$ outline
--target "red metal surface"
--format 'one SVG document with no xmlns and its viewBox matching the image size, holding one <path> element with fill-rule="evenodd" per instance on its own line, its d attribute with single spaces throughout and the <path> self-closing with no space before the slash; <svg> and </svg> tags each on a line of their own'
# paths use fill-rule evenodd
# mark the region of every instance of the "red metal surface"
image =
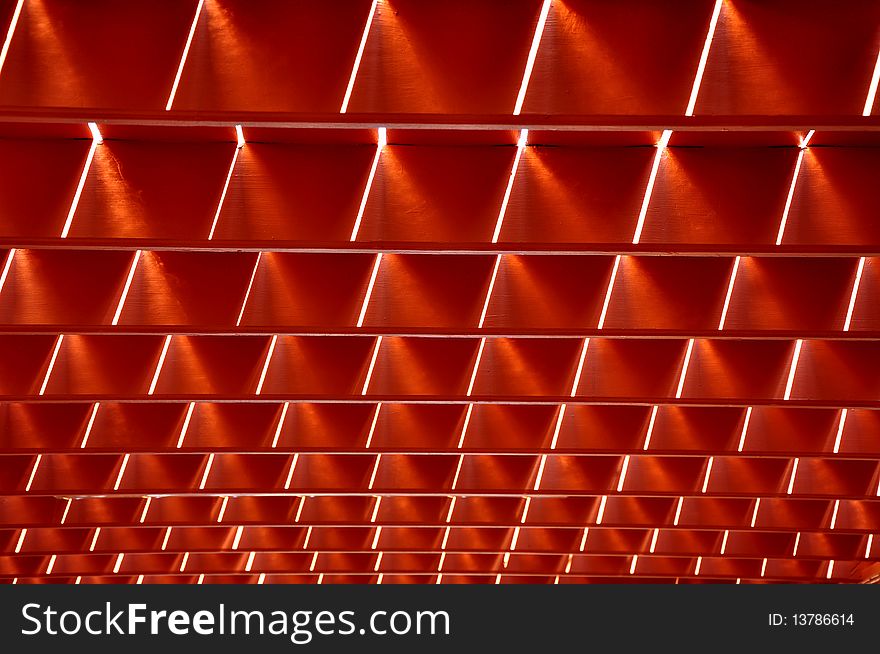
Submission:
<svg viewBox="0 0 880 654">
<path fill-rule="evenodd" d="M 860 582 L 874 575 L 880 554 L 880 260 L 876 184 L 880 155 L 872 87 L 880 42 L 876 2 L 702 0 L 674 3 L 587 0 L 427 2 L 420 0 L 135 2 L 52 0 L 0 2 L 0 153 L 0 581 L 7 583 L 661 583 Z"/>
</svg>

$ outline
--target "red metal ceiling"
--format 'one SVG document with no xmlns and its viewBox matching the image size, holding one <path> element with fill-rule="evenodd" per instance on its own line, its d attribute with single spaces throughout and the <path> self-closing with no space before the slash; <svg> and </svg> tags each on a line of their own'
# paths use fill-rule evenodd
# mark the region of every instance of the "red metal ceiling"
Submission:
<svg viewBox="0 0 880 654">
<path fill-rule="evenodd" d="M 0 581 L 20 583 L 300 583 L 857 582 L 877 573 L 880 523 L 880 198 L 880 122 L 870 116 L 879 73 L 880 5 L 874 1 L 640 0 L 443 0 L 293 0 L 4 0 L 0 7 L 0 311 Z"/>
</svg>

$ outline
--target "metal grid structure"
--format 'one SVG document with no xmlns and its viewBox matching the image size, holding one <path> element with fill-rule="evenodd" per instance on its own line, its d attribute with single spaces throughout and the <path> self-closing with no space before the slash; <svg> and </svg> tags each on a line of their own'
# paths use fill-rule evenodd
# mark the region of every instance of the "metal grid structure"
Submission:
<svg viewBox="0 0 880 654">
<path fill-rule="evenodd" d="M 310 583 L 859 582 L 877 575 L 880 556 L 880 240 L 880 121 L 871 117 L 880 73 L 880 4 L 873 1 L 442 0 L 5 0 L 0 9 L 0 346 L 0 580 L 9 583 Z"/>
</svg>

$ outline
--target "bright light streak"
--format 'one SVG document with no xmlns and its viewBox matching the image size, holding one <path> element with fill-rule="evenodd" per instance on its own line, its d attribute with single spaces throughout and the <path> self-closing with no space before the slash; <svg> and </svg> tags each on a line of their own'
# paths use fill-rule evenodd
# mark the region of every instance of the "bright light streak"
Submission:
<svg viewBox="0 0 880 654">
<path fill-rule="evenodd" d="M 706 493 L 710 479 L 710 477 L 714 461 L 714 457 L 709 457 L 707 464 L 706 472 L 704 478 L 701 491 L 702 493 Z"/>
<path fill-rule="evenodd" d="M 262 257 L 262 252 L 258 252 L 256 259 L 250 278 L 241 306 L 236 322 L 236 326 L 240 326 L 249 298 Z"/>
<path fill-rule="evenodd" d="M 165 337 L 163 345 L 148 391 L 147 395 L 153 395 L 155 391 L 162 368 L 171 342 L 172 336 L 170 334 Z"/>
<path fill-rule="evenodd" d="M 582 374 L 586 356 L 590 342 L 590 338 L 586 337 L 583 342 L 576 371 L 573 380 L 570 393 L 570 397 L 575 397 L 577 390 Z"/>
<path fill-rule="evenodd" d="M 543 475 L 547 459 L 547 455 L 543 454 L 540 459 L 539 466 L 534 486 L 534 490 L 537 491 L 540 489 L 540 485 Z"/>
<path fill-rule="evenodd" d="M 142 250 L 137 250 L 134 257 L 131 265 L 129 269 L 125 283 L 111 323 L 113 325 L 117 325 L 131 286 L 136 269 L 138 263 L 142 253 Z"/>
<path fill-rule="evenodd" d="M 787 494 L 791 495 L 793 492 L 797 471 L 799 464 L 799 458 L 794 458 L 789 483 L 787 489 Z"/>
<path fill-rule="evenodd" d="M 236 138 L 237 143 L 236 144 L 238 149 L 242 148 L 246 143 L 245 137 L 244 137 L 242 125 L 237 124 L 233 127 L 235 128 Z"/>
<path fill-rule="evenodd" d="M 295 470 L 298 462 L 299 453 L 294 453 L 285 482 L 284 489 L 287 490 L 290 488 Z"/>
<path fill-rule="evenodd" d="M 834 530 L 836 526 L 836 522 L 838 514 L 840 502 L 839 498 L 835 501 L 832 515 L 830 523 L 830 530 Z"/>
<path fill-rule="evenodd" d="M 520 134 L 514 159 L 509 176 L 494 230 L 491 243 L 496 243 L 498 242 L 512 191 L 512 189 L 521 158 L 526 146 L 528 135 L 528 129 L 521 129 Z"/>
<path fill-rule="evenodd" d="M 621 259 L 621 255 L 616 255 L 604 300 L 597 327 L 597 329 L 603 329 L 609 306 L 615 281 L 618 271 Z"/>
<path fill-rule="evenodd" d="M 0 71 L 1 73 L 5 63 L 12 40 L 20 15 L 25 0 L 18 0 L 14 11 L 12 17 L 2 49 L 0 52 Z"/>
<path fill-rule="evenodd" d="M 589 527 L 584 527 L 583 533 L 581 541 L 579 547 L 579 551 L 582 552 L 585 550 L 586 545 L 589 534 Z"/>
<path fill-rule="evenodd" d="M 796 557 L 798 552 L 799 545 L 801 537 L 801 533 L 802 532 L 798 531 L 795 538 L 792 555 L 794 557 Z"/>
<path fill-rule="evenodd" d="M 736 278 L 741 260 L 741 256 L 737 256 L 734 261 L 734 265 L 731 274 L 719 323 L 718 330 L 723 330 L 733 291 Z"/>
<path fill-rule="evenodd" d="M 212 240 L 215 232 L 228 190 L 234 171 L 234 170 L 241 147 L 241 145 L 237 145 L 232 158 L 227 174 L 217 207 L 208 236 L 208 240 Z"/>
<path fill-rule="evenodd" d="M 802 149 L 807 148 L 811 140 L 815 134 L 815 130 L 811 128 L 807 133 L 801 140 L 799 146 Z"/>
<path fill-rule="evenodd" d="M 687 372 L 691 357 L 694 345 L 694 340 L 692 337 L 688 342 L 681 373 L 675 396 L 677 399 L 681 398 L 686 377 Z"/>
<path fill-rule="evenodd" d="M 695 572 L 695 576 L 699 576 L 702 562 L 702 556 L 698 556 L 696 561 Z"/>
<path fill-rule="evenodd" d="M 286 416 L 289 409 L 290 402 L 284 402 L 278 424 L 276 428 L 274 436 L 271 447 L 276 448 L 278 444 L 283 427 Z"/>
<path fill-rule="evenodd" d="M 365 446 L 366 449 L 369 449 L 374 435 L 377 423 L 382 406 L 382 402 L 378 402 L 376 406 L 368 434 L 367 440 Z"/>
<path fill-rule="evenodd" d="M 21 551 L 28 529 L 24 527 L 21 531 L 15 547 L 14 551 L 17 555 Z"/>
<path fill-rule="evenodd" d="M 834 560 L 829 560 L 828 568 L 826 576 L 827 580 L 831 578 L 833 574 L 834 564 Z"/>
<path fill-rule="evenodd" d="M 482 337 L 477 352 L 474 365 L 467 390 L 467 395 L 469 398 L 472 394 L 477 374 L 486 342 L 486 337 Z"/>
<path fill-rule="evenodd" d="M 789 190 L 787 196 L 777 236 L 776 243 L 777 246 L 781 245 L 783 238 L 796 186 L 805 151 L 804 149 L 801 149 L 798 154 Z"/>
<path fill-rule="evenodd" d="M 630 461 L 630 455 L 626 455 L 623 462 L 617 486 L 617 491 L 618 493 L 622 492 L 624 484 Z"/>
<path fill-rule="evenodd" d="M 91 122 L 87 124 L 92 135 L 92 142 L 89 149 L 78 184 L 76 189 L 64 224 L 60 236 L 67 239 L 72 223 L 73 219 L 79 203 L 97 147 L 104 141 L 95 123 Z"/>
<path fill-rule="evenodd" d="M 853 315 L 862 276 L 866 260 L 866 257 L 861 257 L 858 264 L 845 320 L 843 328 L 843 331 L 849 331 Z"/>
<path fill-rule="evenodd" d="M 520 115 L 532 72 L 551 5 L 551 0 L 544 0 L 528 56 L 520 88 L 517 97 L 514 110 L 512 115 Z"/>
<path fill-rule="evenodd" d="M 0 291 L 1 293 L 5 283 L 15 255 L 16 249 L 13 248 L 9 250 L 2 272 L 0 272 Z"/>
<path fill-rule="evenodd" d="M 93 406 L 87 424 L 80 446 L 83 450 L 86 446 L 91 433 L 100 404 L 96 402 Z"/>
<path fill-rule="evenodd" d="M 387 132 L 386 128 L 379 128 L 377 134 L 377 147 L 358 210 L 350 237 L 351 242 L 356 241 L 363 218 L 365 210 L 377 170 L 381 154 L 383 149 L 387 143 Z"/>
<path fill-rule="evenodd" d="M 371 358 L 363 385 L 361 395 L 366 395 L 370 384 L 383 338 L 380 334 L 376 339 Z"/>
<path fill-rule="evenodd" d="M 502 258 L 502 254 L 498 254 L 496 257 L 487 292 L 482 309 L 478 325 L 478 328 L 482 328 L 484 325 L 489 305 L 495 285 L 498 272 Z"/>
<path fill-rule="evenodd" d="M 473 410 L 474 404 L 469 402 L 466 412 L 457 448 L 460 449 L 463 447 L 467 431 Z"/>
<path fill-rule="evenodd" d="M 713 12 L 704 44 L 695 78 L 692 88 L 689 100 L 685 113 L 686 116 L 693 116 L 697 99 L 715 32 L 721 9 L 724 0 L 716 0 Z"/>
<path fill-rule="evenodd" d="M 243 526 L 239 525 L 236 529 L 232 546 L 232 550 L 237 550 L 240 544 L 241 539 L 243 531 Z"/>
<path fill-rule="evenodd" d="M 839 453 L 841 443 L 846 421 L 848 414 L 848 409 L 844 408 L 841 411 L 838 428 L 833 448 L 833 453 L 835 454 Z"/>
<path fill-rule="evenodd" d="M 33 465 L 28 481 L 26 485 L 25 492 L 29 492 L 33 483 L 36 474 L 39 468 L 42 458 L 42 454 L 38 454 Z"/>
<path fill-rule="evenodd" d="M 654 528 L 652 538 L 649 548 L 649 552 L 653 554 L 655 551 L 656 546 L 659 534 L 659 528 Z"/>
<path fill-rule="evenodd" d="M 803 339 L 798 339 L 796 342 L 791 362 L 790 369 L 784 395 L 784 400 L 789 400 L 791 393 L 797 369 L 798 364 L 803 342 Z"/>
<path fill-rule="evenodd" d="M 56 554 L 52 554 L 48 563 L 46 571 L 46 574 L 49 575 L 51 574 L 58 556 Z"/>
<path fill-rule="evenodd" d="M 373 0 L 371 6 L 353 65 L 346 91 L 340 109 L 340 113 L 346 114 L 355 83 L 374 17 L 377 8 L 378 0 Z"/>
<path fill-rule="evenodd" d="M 217 523 L 221 523 L 223 519 L 228 505 L 229 497 L 225 496 L 222 500 L 220 509 L 218 514 Z"/>
<path fill-rule="evenodd" d="M 52 372 L 64 338 L 64 334 L 60 334 L 56 339 L 52 354 L 49 362 L 48 367 L 39 391 L 39 395 L 44 395 Z"/>
<path fill-rule="evenodd" d="M 114 484 L 113 490 L 116 491 L 118 490 L 120 486 L 130 458 L 130 454 L 126 453 L 123 458 L 117 477 Z"/>
<path fill-rule="evenodd" d="M 274 352 L 278 337 L 277 335 L 273 335 L 270 341 L 270 343 L 266 358 L 259 378 L 255 393 L 255 395 L 260 395 L 262 390 L 272 357 Z"/>
<path fill-rule="evenodd" d="M 637 565 L 638 559 L 638 555 L 633 555 L 632 561 L 630 569 L 630 573 L 631 575 L 635 573 Z"/>
<path fill-rule="evenodd" d="M 178 440 L 176 447 L 179 449 L 183 446 L 184 441 L 191 419 L 195 406 L 196 402 L 190 402 L 187 409 L 184 420 Z M 213 453 L 211 456 L 213 457 Z"/>
<path fill-rule="evenodd" d="M 375 482 L 376 477 L 379 467 L 382 455 L 381 453 L 376 455 L 375 463 L 371 475 L 368 487 L 370 489 L 372 489 Z"/>
<path fill-rule="evenodd" d="M 755 505 L 751 519 L 750 523 L 750 527 L 754 529 L 756 522 L 761 500 L 760 498 L 756 498 Z"/>
<path fill-rule="evenodd" d="M 878 87 L 878 83 L 880 83 L 880 52 L 878 52 L 878 56 L 875 65 L 870 83 L 868 92 L 863 110 L 863 116 L 869 116 L 871 115 L 877 92 Z"/>
<path fill-rule="evenodd" d="M 145 499 L 145 504 L 138 522 L 142 524 L 145 522 L 149 509 L 151 505 L 152 497 L 148 495 Z"/>
<path fill-rule="evenodd" d="M 725 530 L 724 533 L 720 550 L 720 554 L 723 555 L 725 554 L 727 544 L 729 536 L 729 530 Z"/>
<path fill-rule="evenodd" d="M 550 448 L 552 450 L 556 449 L 557 444 L 563 421 L 567 409 L 567 405 L 563 403 L 560 405 L 554 430 L 553 436 L 551 441 Z"/>
<path fill-rule="evenodd" d="M 211 469 L 214 461 L 215 454 L 212 451 L 209 455 L 205 469 L 202 477 L 200 482 L 199 489 L 204 490 Z"/>
<path fill-rule="evenodd" d="M 601 525 L 603 519 L 607 501 L 607 495 L 603 495 L 601 498 L 599 507 L 596 519 L 596 525 Z"/>
<path fill-rule="evenodd" d="M 379 252 L 376 256 L 362 305 L 357 322 L 357 327 L 362 328 L 365 316 L 375 284 L 382 259 L 383 254 Z"/>
<path fill-rule="evenodd" d="M 672 133 L 670 130 L 664 130 L 660 140 L 656 146 L 656 150 L 648 180 L 632 242 L 638 244 L 640 240 L 645 221 L 648 208 L 659 169 L 659 166 L 666 146 Z"/>
<path fill-rule="evenodd" d="M 681 495 L 678 500 L 675 513 L 673 522 L 673 526 L 678 526 L 683 506 L 683 500 L 685 499 Z"/>
<path fill-rule="evenodd" d="M 166 111 L 170 111 L 172 107 L 188 55 L 204 3 L 204 0 L 199 0 L 196 10 L 181 58 L 168 100 L 166 106 Z"/>
<path fill-rule="evenodd" d="M 167 549 L 168 542 L 169 542 L 172 531 L 172 527 L 166 527 L 165 533 L 161 547 L 161 550 L 164 551 Z"/>
<path fill-rule="evenodd" d="M 742 452 L 744 447 L 750 420 L 753 408 L 749 406 L 746 411 L 737 450 L 738 452 Z"/>
<path fill-rule="evenodd" d="M 652 435 L 659 407 L 658 405 L 653 405 L 648 426 L 646 431 L 646 435 L 645 440 L 643 446 L 643 450 L 648 450 Z"/>
</svg>

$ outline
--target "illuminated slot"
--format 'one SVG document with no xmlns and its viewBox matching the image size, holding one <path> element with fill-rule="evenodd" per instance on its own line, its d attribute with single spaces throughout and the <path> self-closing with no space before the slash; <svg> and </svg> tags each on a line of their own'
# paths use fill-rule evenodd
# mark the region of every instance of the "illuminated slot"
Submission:
<svg viewBox="0 0 880 654">
<path fill-rule="evenodd" d="M 576 371 L 573 380 L 570 393 L 570 397 L 574 397 L 576 393 L 582 374 L 586 356 L 590 342 L 590 338 L 586 337 L 583 342 Z"/>
<path fill-rule="evenodd" d="M 565 574 L 569 574 L 571 569 L 573 558 L 573 554 L 570 553 L 568 556 L 566 565 L 564 570 Z M 558 576 L 557 579 L 558 581 Z"/>
<path fill-rule="evenodd" d="M 559 584 L 559 575 L 556 575 L 555 577 L 554 584 L 557 585 Z"/>
<path fill-rule="evenodd" d="M 517 525 L 514 530 L 510 546 L 510 550 L 513 551 L 515 550 L 517 545 L 521 527 Z"/>
<path fill-rule="evenodd" d="M 152 497 L 148 495 L 145 499 L 145 503 L 139 521 L 142 525 L 145 522 L 149 509 L 151 505 Z"/>
<path fill-rule="evenodd" d="M 113 574 L 118 574 L 124 559 L 124 554 L 120 552 L 117 556 L 113 570 Z"/>
<path fill-rule="evenodd" d="M 137 585 L 142 585 L 144 580 L 144 576 L 145 575 L 142 574 L 138 575 L 136 582 Z"/>
<path fill-rule="evenodd" d="M 738 452 L 742 452 L 744 447 L 748 428 L 752 412 L 752 408 L 753 407 L 749 406 L 746 411 L 737 450 Z"/>
<path fill-rule="evenodd" d="M 93 161 L 97 147 L 104 141 L 96 123 L 89 122 L 88 127 L 92 135 L 92 142 L 85 161 L 78 184 L 76 189 L 64 224 L 60 236 L 62 238 L 67 238 L 88 176 L 89 171 Z"/>
<path fill-rule="evenodd" d="M 441 550 L 445 550 L 447 545 L 449 536 L 452 527 L 447 526 L 444 531 L 444 534 L 441 545 Z M 440 569 L 442 569 L 442 564 L 445 559 L 445 552 L 441 555 Z"/>
<path fill-rule="evenodd" d="M 374 435 L 380 411 L 382 406 L 382 402 L 378 402 L 376 406 L 369 431 L 367 439 L 365 446 L 366 449 L 369 449 Z"/>
<path fill-rule="evenodd" d="M 521 518 L 521 524 L 524 524 L 526 522 L 529 510 L 530 509 L 531 497 L 526 497 L 524 503 L 523 510 Z"/>
<path fill-rule="evenodd" d="M 289 489 L 292 482 L 292 480 L 298 461 L 299 453 L 294 453 L 292 458 L 290 467 L 285 482 L 284 488 L 287 490 Z"/>
<path fill-rule="evenodd" d="M 764 558 L 762 562 L 762 565 L 760 575 L 763 578 L 765 576 L 768 559 Z"/>
<path fill-rule="evenodd" d="M 255 552 L 251 551 L 248 556 L 245 566 L 245 570 L 246 572 L 250 572 L 252 568 L 255 556 Z"/>
<path fill-rule="evenodd" d="M 161 371 L 163 367 L 171 341 L 172 335 L 170 334 L 165 337 L 155 371 L 148 389 L 148 395 L 153 395 L 155 391 Z"/>
<path fill-rule="evenodd" d="M 706 494 L 714 461 L 714 457 L 709 457 L 707 464 L 706 472 L 704 477 L 701 492 Z"/>
<path fill-rule="evenodd" d="M 836 522 L 838 514 L 839 509 L 840 501 L 841 500 L 837 499 L 834 504 L 833 511 L 830 523 L 830 530 L 834 530 L 836 526 Z"/>
<path fill-rule="evenodd" d="M 218 513 L 217 522 L 220 523 L 222 522 L 228 505 L 229 497 L 225 496 L 222 500 L 219 512 Z"/>
<path fill-rule="evenodd" d="M 303 543 L 303 550 L 307 549 L 308 545 L 311 535 L 313 527 L 310 525 L 307 529 L 306 536 Z"/>
<path fill-rule="evenodd" d="M 274 436 L 271 447 L 276 448 L 280 438 L 287 413 L 289 409 L 289 402 L 284 402 L 278 424 L 276 428 Z"/>
<path fill-rule="evenodd" d="M 787 494 L 791 495 L 793 491 L 798 467 L 799 463 L 799 458 L 794 458 L 789 483 L 787 489 Z"/>
<path fill-rule="evenodd" d="M 161 551 L 165 551 L 167 547 L 172 531 L 172 527 L 170 526 L 166 528 L 161 547 Z"/>
<path fill-rule="evenodd" d="M 98 410 L 100 406 L 100 403 L 95 403 L 93 406 L 80 446 L 83 450 L 86 446 L 91 433 Z"/>
<path fill-rule="evenodd" d="M 117 477 L 114 484 L 113 490 L 116 491 L 119 489 L 122 480 L 129 461 L 130 455 L 128 452 L 123 457 L 123 459 Z"/>
<path fill-rule="evenodd" d="M 278 336 L 273 334 L 270 343 L 266 358 L 263 366 L 261 372 L 256 389 L 255 394 L 260 395 L 262 390 L 272 357 L 274 352 Z"/>
<path fill-rule="evenodd" d="M 49 575 L 51 574 L 58 556 L 56 554 L 52 554 L 49 560 L 46 571 L 46 574 Z"/>
<path fill-rule="evenodd" d="M 377 170 L 382 150 L 387 143 L 387 131 L 385 127 L 380 127 L 377 131 L 377 147 L 361 200 L 353 227 L 350 237 L 351 242 L 356 241 L 363 218 L 366 206 Z"/>
<path fill-rule="evenodd" d="M 528 129 L 521 129 L 518 141 L 517 148 L 508 179 L 505 192 L 496 222 L 491 241 L 493 243 L 497 243 L 499 239 L 515 178 L 521 158 L 527 143 L 528 133 Z M 497 262 L 501 259 L 499 254 L 496 261 L 496 268 L 495 272 L 497 272 Z M 493 283 L 494 281 L 494 272 L 493 274 Z M 482 318 L 480 325 L 482 327 Z"/>
<path fill-rule="evenodd" d="M 323 583 L 324 574 L 320 573 L 319 575 L 316 583 L 320 585 L 321 584 Z M 314 562 L 313 560 L 312 567 L 314 567 Z M 316 552 L 315 559 L 317 558 L 317 554 Z"/>
<path fill-rule="evenodd" d="M 22 528 L 14 550 L 17 555 L 21 550 L 28 531 L 27 528 Z"/>
<path fill-rule="evenodd" d="M 346 113 L 360 65 L 376 10 L 378 2 L 378 0 L 373 0 L 371 6 L 356 56 L 354 62 L 349 80 L 339 113 Z"/>
<path fill-rule="evenodd" d="M 449 508 L 447 512 L 445 523 L 449 523 L 451 521 L 454 510 L 456 503 L 457 497 L 452 495 Z"/>
<path fill-rule="evenodd" d="M 535 491 L 539 490 L 546 463 L 547 455 L 543 454 L 541 456 L 538 470 L 534 486 Z"/>
<path fill-rule="evenodd" d="M 682 369 L 675 396 L 677 399 L 681 398 L 686 377 L 694 345 L 694 340 L 692 337 L 688 342 Z"/>
<path fill-rule="evenodd" d="M 376 342 L 373 349 L 370 362 L 362 388 L 361 395 L 366 395 L 376 363 L 383 337 L 381 335 L 376 338 Z"/>
<path fill-rule="evenodd" d="M 211 468 L 213 464 L 215 453 L 210 453 L 208 457 L 205 469 L 199 485 L 199 490 L 203 490 L 205 487 Z"/>
<path fill-rule="evenodd" d="M 803 340 L 799 338 L 796 342 L 792 358 L 787 382 L 783 399 L 789 401 L 791 393 L 802 347 Z"/>
<path fill-rule="evenodd" d="M 183 555 L 180 566 L 179 567 L 179 572 L 183 573 L 185 569 L 188 562 L 189 556 L 189 552 L 185 552 Z"/>
<path fill-rule="evenodd" d="M 551 441 L 550 448 L 552 450 L 556 449 L 558 438 L 560 433 L 563 420 L 568 406 L 564 403 L 561 404 L 557 415 L 557 419 L 555 424 L 553 436 Z"/>
<path fill-rule="evenodd" d="M 832 577 L 834 568 L 834 560 L 829 560 L 827 572 L 826 577 L 826 579 L 830 579 Z"/>
<path fill-rule="evenodd" d="M 509 552 L 505 552 L 502 558 L 502 565 L 505 570 L 509 566 L 510 552 L 508 551 Z"/>
<path fill-rule="evenodd" d="M 236 327 L 240 326 L 249 298 L 252 288 L 262 257 L 262 252 L 258 252 L 257 256 L 249 281 L 240 309 L 236 322 Z M 218 214 L 219 216 L 219 209 Z"/>
<path fill-rule="evenodd" d="M 179 449 L 183 446 L 184 441 L 191 419 L 195 406 L 195 402 L 190 402 L 188 407 L 177 443 L 176 447 Z"/>
<path fill-rule="evenodd" d="M 36 458 L 33 466 L 27 483 L 25 488 L 25 492 L 29 492 L 33 483 L 36 474 L 40 465 L 42 458 L 42 454 L 38 454 Z"/>
<path fill-rule="evenodd" d="M 18 0 L 2 47 L 0 51 L 0 73 L 2 71 L 12 40 L 20 15 L 25 0 Z"/>
<path fill-rule="evenodd" d="M 239 525 L 236 529 L 232 546 L 232 550 L 237 550 L 239 546 L 243 531 L 243 526 Z"/>
<path fill-rule="evenodd" d="M 482 336 L 478 349 L 468 386 L 467 391 L 467 395 L 469 398 L 472 394 L 477 374 L 486 342 L 486 338 Z"/>
<path fill-rule="evenodd" d="M 373 510 L 371 515 L 370 522 L 375 524 L 377 517 L 382 498 L 381 496 L 376 496 Z"/>
<path fill-rule="evenodd" d="M 44 395 L 52 372 L 55 364 L 64 338 L 64 334 L 59 334 L 56 340 L 46 373 L 43 380 L 39 391 L 39 395 Z"/>
<path fill-rule="evenodd" d="M 258 585 L 262 585 L 265 584 L 266 574 L 267 573 L 260 573 L 257 583 Z"/>
<path fill-rule="evenodd" d="M 802 150 L 808 147 L 811 140 L 815 134 L 815 130 L 811 129 L 807 133 L 801 140 L 799 146 Z"/>
<path fill-rule="evenodd" d="M 734 261 L 722 311 L 719 323 L 718 330 L 723 330 L 730 303 L 735 282 L 741 260 L 741 256 L 737 256 Z"/>
<path fill-rule="evenodd" d="M 724 0 L 716 0 L 709 26 L 707 34 L 702 51 L 687 107 L 685 113 L 686 116 L 693 116 L 696 102 L 713 40 L 723 1 Z"/>
<path fill-rule="evenodd" d="M 371 549 L 374 550 L 377 548 L 378 543 L 382 529 L 382 525 L 377 526 L 371 546 Z"/>
<path fill-rule="evenodd" d="M 551 4 L 551 0 L 544 0 L 528 56 L 522 80 L 514 108 L 513 115 L 519 115 L 521 111 L 531 76 Z"/>
<path fill-rule="evenodd" d="M 604 513 L 607 501 L 607 495 L 603 495 L 601 498 L 599 507 L 596 519 L 596 525 L 601 525 L 604 515 Z"/>
<path fill-rule="evenodd" d="M 130 266 L 122 292 L 111 322 L 112 325 L 117 325 L 121 315 L 122 310 L 126 301 L 133 279 L 142 252 L 141 250 L 137 250 Z"/>
<path fill-rule="evenodd" d="M 295 517 L 295 522 L 298 523 L 300 519 L 304 505 L 306 497 L 301 495 Z"/>
<path fill-rule="evenodd" d="M 725 530 L 724 533 L 720 550 L 720 555 L 724 555 L 726 551 L 726 548 L 729 536 L 729 530 Z"/>
<path fill-rule="evenodd" d="M 463 454 L 459 456 L 459 457 L 455 474 L 454 475 L 451 487 L 452 491 L 456 489 L 459 477 L 463 464 L 464 458 Z"/>
<path fill-rule="evenodd" d="M 198 584 L 196 585 L 202 585 L 204 582 L 205 575 L 203 573 L 199 575 L 196 583 Z"/>
<path fill-rule="evenodd" d="M 437 577 L 435 584 L 438 585 L 442 583 L 442 579 L 443 575 L 442 574 L 438 574 Z"/>
<path fill-rule="evenodd" d="M 316 551 L 313 556 L 311 561 L 309 570 L 312 571 L 315 569 L 319 553 Z M 318 583 L 322 583 L 323 578 L 323 574 L 319 576 L 319 578 Z"/>
<path fill-rule="evenodd" d="M 781 245 L 783 238 L 796 186 L 799 173 L 803 159 L 805 150 L 800 148 L 790 186 L 786 200 L 776 240 L 776 246 Z"/>
<path fill-rule="evenodd" d="M 878 55 L 871 79 L 868 92 L 863 110 L 863 116 L 869 116 L 871 115 L 877 92 L 878 87 L 878 83 L 880 83 L 880 51 Z M 0 60 L 0 66 L 2 66 L 2 60 Z"/>
<path fill-rule="evenodd" d="M 459 441 L 457 446 L 459 450 L 463 447 L 467 431 L 471 417 L 474 405 L 473 403 L 469 403 L 466 412 L 465 417 L 462 428 Z"/>
<path fill-rule="evenodd" d="M 244 137 L 242 125 L 236 124 L 234 127 L 236 135 L 237 145 L 237 149 L 242 148 L 246 143 L 245 137 Z"/>
<path fill-rule="evenodd" d="M 581 541 L 579 547 L 579 551 L 582 552 L 585 550 L 586 545 L 589 534 L 589 527 L 584 527 L 583 533 Z M 599 524 L 601 523 L 596 523 Z"/>
<path fill-rule="evenodd" d="M 384 574 L 381 572 L 378 576 L 377 580 L 377 584 L 380 585 L 383 583 Z M 380 552 L 380 557 L 376 564 L 376 570 L 378 570 L 378 566 L 380 561 L 381 561 L 381 554 Z"/>
<path fill-rule="evenodd" d="M 695 576 L 699 576 L 702 562 L 702 556 L 698 556 L 696 561 L 695 570 Z"/>
<path fill-rule="evenodd" d="M 674 516 L 673 525 L 678 526 L 680 519 L 681 513 L 683 506 L 683 500 L 684 500 L 683 496 L 680 496 L 677 503 L 676 510 Z"/>
<path fill-rule="evenodd" d="M 652 555 L 655 551 L 655 550 L 659 534 L 659 528 L 654 528 L 651 542 L 649 547 L 649 551 Z"/>
<path fill-rule="evenodd" d="M 617 491 L 618 493 L 622 492 L 630 460 L 630 455 L 626 455 L 623 462 L 617 486 Z"/>
<path fill-rule="evenodd" d="M 17 249 L 10 249 L 3 267 L 0 273 L 0 291 L 1 293 L 5 283 L 15 255 Z"/>
<path fill-rule="evenodd" d="M 635 573 L 638 561 L 638 555 L 633 555 L 629 573 L 631 574 L 631 575 Z"/>
<path fill-rule="evenodd" d="M 796 535 L 793 548 L 792 556 L 795 557 L 797 556 L 800 540 L 801 536 L 801 532 L 799 531 Z"/>
<path fill-rule="evenodd" d="M 650 416 L 649 423 L 647 428 L 645 440 L 643 446 L 643 450 L 647 450 L 649 446 L 651 440 L 652 434 L 654 427 L 657 414 L 659 407 L 656 405 L 654 405 Z"/>
<path fill-rule="evenodd" d="M 483 327 L 494 288 L 498 272 L 502 258 L 502 254 L 497 254 L 495 260 L 493 270 L 482 309 L 480 318 L 478 324 L 478 329 Z"/>
<path fill-rule="evenodd" d="M 170 111 L 177 91 L 184 68 L 192 42 L 204 3 L 204 0 L 199 0 L 191 26 L 184 48 L 178 68 L 166 106 L 166 111 Z"/>
<path fill-rule="evenodd" d="M 843 331 L 849 331 L 862 276 L 866 259 L 865 257 L 861 257 L 858 264 L 845 320 L 843 328 Z"/>
<path fill-rule="evenodd" d="M 61 519 L 60 523 L 61 525 L 65 524 L 68 515 L 72 504 L 72 498 L 68 498 Z"/>
<path fill-rule="evenodd" d="M 380 463 L 382 454 L 380 453 L 376 455 L 376 458 L 371 475 L 368 488 L 372 490 L 375 480 Z"/>
<path fill-rule="evenodd" d="M 101 527 L 96 527 L 94 534 L 89 547 L 89 552 L 93 552 L 96 546 L 99 536 L 101 532 Z"/>
<path fill-rule="evenodd" d="M 666 146 L 672 133 L 670 130 L 664 130 L 661 137 L 656 146 L 656 150 L 643 199 L 632 242 L 634 244 L 638 244 L 642 233 L 646 216 L 659 168 L 660 163 Z"/>
<path fill-rule="evenodd" d="M 502 576 L 499 572 L 496 576 L 495 581 L 495 585 L 500 585 Z"/>
<path fill-rule="evenodd" d="M 870 558 L 871 551 L 873 542 L 873 534 L 869 534 L 867 539 L 865 553 L 865 559 Z"/>
<path fill-rule="evenodd" d="M 755 504 L 753 512 L 750 523 L 750 527 L 754 529 L 756 522 L 758 513 L 760 505 L 760 498 L 756 498 Z"/>
<path fill-rule="evenodd" d="M 616 255 L 606 292 L 602 308 L 596 329 L 603 329 L 613 290 L 613 288 L 618 271 L 621 259 L 621 255 Z"/>
</svg>

